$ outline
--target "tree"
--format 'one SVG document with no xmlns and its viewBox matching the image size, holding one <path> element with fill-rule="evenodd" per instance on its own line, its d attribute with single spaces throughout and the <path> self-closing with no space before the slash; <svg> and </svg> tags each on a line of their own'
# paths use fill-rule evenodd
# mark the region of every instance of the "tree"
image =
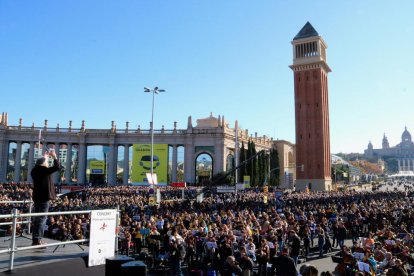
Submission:
<svg viewBox="0 0 414 276">
<path fill-rule="evenodd" d="M 246 152 L 245 148 L 244 141 L 242 141 L 242 145 L 240 151 L 239 160 L 239 164 L 240 164 L 246 160 Z M 246 166 L 242 166 L 239 170 L 239 175 L 238 173 L 239 179 L 239 183 L 243 183 L 244 179 L 244 175 L 248 175 L 246 173 Z"/>
<path fill-rule="evenodd" d="M 246 163 L 245 168 L 246 172 L 245 176 L 246 175 L 250 176 L 250 185 L 252 185 L 252 173 L 253 163 L 250 161 Z M 253 154 L 252 153 L 251 141 L 249 140 L 247 144 L 246 156 L 246 160 L 249 160 Z"/>
<path fill-rule="evenodd" d="M 261 152 L 257 158 L 257 169 L 256 173 L 257 177 L 257 184 L 261 186 L 264 184 L 263 171 L 263 152 Z"/>
<path fill-rule="evenodd" d="M 251 162 L 252 166 L 251 171 L 251 176 L 250 174 L 251 180 L 251 182 L 253 186 L 257 185 L 258 180 L 257 177 L 257 170 L 258 166 L 257 163 L 257 158 L 254 158 Z M 256 153 L 255 145 L 253 141 L 250 142 L 251 146 L 251 156 L 255 155 Z"/>
<path fill-rule="evenodd" d="M 258 157 L 258 184 L 263 185 L 267 184 L 265 182 L 267 178 L 269 171 L 269 154 L 264 151 L 262 151 L 260 155 Z"/>
<path fill-rule="evenodd" d="M 280 167 L 278 153 L 277 149 L 272 148 L 270 151 L 270 171 L 272 171 L 272 172 L 269 177 L 269 184 L 272 186 L 279 186 L 280 184 Z"/>
</svg>

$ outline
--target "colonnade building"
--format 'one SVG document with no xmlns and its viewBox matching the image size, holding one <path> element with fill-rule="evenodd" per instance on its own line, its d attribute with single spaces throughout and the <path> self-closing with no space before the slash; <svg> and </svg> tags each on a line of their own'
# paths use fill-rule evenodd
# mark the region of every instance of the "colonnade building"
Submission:
<svg viewBox="0 0 414 276">
<path fill-rule="evenodd" d="M 8 114 L 3 112 L 0 116 L 0 182 L 31 182 L 30 171 L 34 166 L 36 158 L 48 148 L 54 148 L 63 168 L 61 172 L 54 175 L 54 182 L 86 184 L 91 181 L 91 174 L 90 161 L 97 157 L 90 154 L 97 150 L 103 155 L 104 167 L 104 182 L 110 185 L 130 183 L 133 144 L 151 144 L 151 129 L 130 129 L 127 121 L 124 129 L 118 129 L 113 121 L 110 129 L 88 129 L 84 120 L 79 128 L 74 128 L 70 120 L 67 128 L 55 127 L 49 127 L 46 119 L 42 127 L 24 126 L 21 118 L 17 126 L 8 125 Z M 214 117 L 211 113 L 209 117 L 197 120 L 193 127 L 192 117 L 188 117 L 187 128 L 179 130 L 175 121 L 172 129 L 161 128 L 154 131 L 154 144 L 168 145 L 168 182 L 184 181 L 188 183 L 195 183 L 200 182 L 201 171 L 209 171 L 209 179 L 212 175 L 228 170 L 237 165 L 237 161 L 235 149 L 240 147 L 243 141 L 246 145 L 249 139 L 255 143 L 257 151 L 271 148 L 273 144 L 273 138 L 249 134 L 248 130 L 239 129 L 236 122 L 232 129 L 222 116 Z M 39 144 L 39 136 L 41 132 L 41 140 Z"/>
</svg>

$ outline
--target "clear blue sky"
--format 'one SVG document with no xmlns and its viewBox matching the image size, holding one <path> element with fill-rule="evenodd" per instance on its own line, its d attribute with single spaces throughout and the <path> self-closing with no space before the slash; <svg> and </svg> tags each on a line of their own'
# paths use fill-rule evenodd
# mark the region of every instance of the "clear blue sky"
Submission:
<svg viewBox="0 0 414 276">
<path fill-rule="evenodd" d="M 144 86 L 165 88 L 168 92 L 156 97 L 155 128 L 172 128 L 175 120 L 180 128 L 185 128 L 189 114 L 195 119 L 207 117 L 210 113 L 224 115 L 232 127 L 237 118 L 242 128 L 279 139 L 295 142 L 294 119 L 293 74 L 288 65 L 292 64 L 292 48 L 290 42 L 308 20 L 328 44 L 327 58 L 332 71 L 329 76 L 331 152 L 362 152 L 371 139 L 375 147 L 380 147 L 382 136 L 386 133 L 392 146 L 399 143 L 405 125 L 414 135 L 414 54 L 414 1 L 356 0 L 341 1 L 207 0 L 141 1 L 63 0 L 25 1 L 1 0 L 0 5 L 0 112 L 8 112 L 10 125 L 17 125 L 21 116 L 25 125 L 42 126 L 44 119 L 49 119 L 49 126 L 67 127 L 69 120 L 73 120 L 73 127 L 80 127 L 83 118 L 87 128 L 110 128 L 111 121 L 115 120 L 118 127 L 123 129 L 127 120 L 132 127 L 148 128 L 151 117 L 151 96 L 143 92 Z"/>
</svg>

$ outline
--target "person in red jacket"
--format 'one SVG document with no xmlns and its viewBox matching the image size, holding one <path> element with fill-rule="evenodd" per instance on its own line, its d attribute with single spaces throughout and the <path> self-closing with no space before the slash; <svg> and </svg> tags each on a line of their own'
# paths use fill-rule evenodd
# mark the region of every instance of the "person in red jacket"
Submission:
<svg viewBox="0 0 414 276">
<path fill-rule="evenodd" d="M 50 204 L 50 200 L 54 200 L 56 197 L 55 188 L 51 176 L 54 172 L 59 171 L 60 167 L 55 151 L 51 151 L 46 153 L 43 157 L 38 158 L 34 167 L 31 172 L 31 176 L 33 180 L 33 193 L 32 197 L 34 204 L 34 212 L 37 213 L 48 212 Z M 34 219 L 34 223 L 32 231 L 32 245 L 37 245 L 46 244 L 41 240 L 44 233 L 44 229 L 47 217 L 45 216 L 35 216 Z M 53 157 L 53 166 L 49 168 L 47 156 Z"/>
</svg>

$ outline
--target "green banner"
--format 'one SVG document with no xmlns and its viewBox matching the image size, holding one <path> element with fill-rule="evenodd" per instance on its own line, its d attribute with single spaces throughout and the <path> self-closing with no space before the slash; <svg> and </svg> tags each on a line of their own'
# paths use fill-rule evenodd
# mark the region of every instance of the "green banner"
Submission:
<svg viewBox="0 0 414 276">
<path fill-rule="evenodd" d="M 243 183 L 245 188 L 250 188 L 250 176 L 243 176 Z"/>
<path fill-rule="evenodd" d="M 146 174 L 151 172 L 151 144 L 133 144 L 132 169 L 132 173 L 131 177 L 133 183 L 148 183 L 147 179 Z M 154 144 L 153 163 L 153 172 L 157 175 L 158 183 L 161 184 L 167 184 L 168 162 L 168 144 Z"/>
<path fill-rule="evenodd" d="M 92 174 L 104 174 L 105 170 L 105 162 L 103 161 L 95 160 L 92 160 L 90 161 L 89 162 L 90 173 Z"/>
</svg>

